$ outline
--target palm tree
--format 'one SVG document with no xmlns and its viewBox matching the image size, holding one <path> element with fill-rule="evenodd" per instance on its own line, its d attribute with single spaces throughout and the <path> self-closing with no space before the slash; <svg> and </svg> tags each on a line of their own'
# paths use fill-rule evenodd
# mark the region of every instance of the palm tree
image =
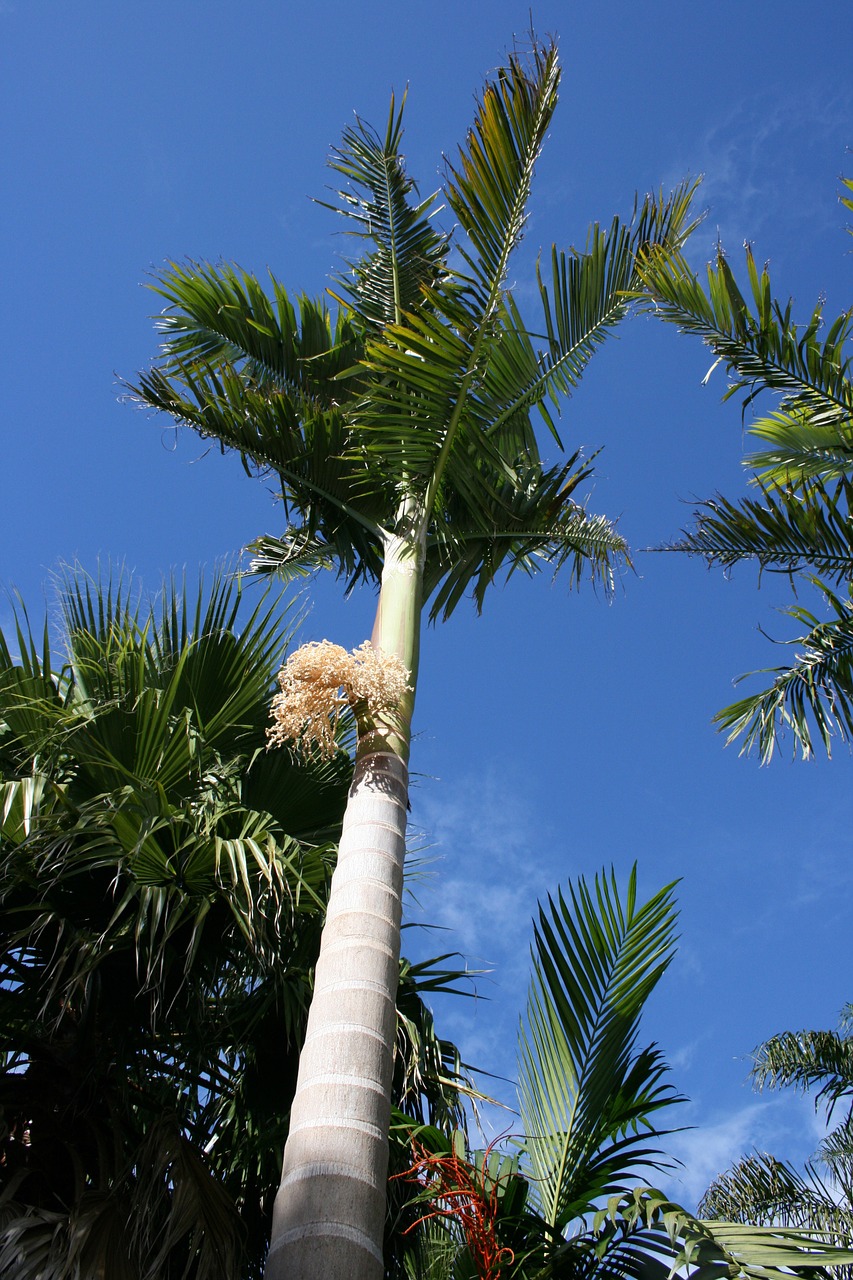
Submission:
<svg viewBox="0 0 853 1280">
<path fill-rule="evenodd" d="M 131 595 L 125 580 L 103 585 L 76 575 L 64 585 L 62 658 L 58 662 L 47 631 L 37 643 L 22 611 L 15 641 L 0 637 L 0 1271 L 20 1279 L 104 1274 L 112 1278 L 260 1276 L 266 1250 L 278 1144 L 284 1142 L 331 872 L 352 766 L 347 753 L 307 764 L 286 749 L 265 750 L 265 729 L 275 672 L 294 628 L 293 612 L 265 598 L 246 611 L 234 582 L 221 578 L 196 596 L 172 585 L 148 607 Z M 402 969 L 394 1087 L 399 1129 L 414 1123 L 459 1125 L 458 1054 L 436 1034 L 423 993 L 453 986 L 454 973 L 428 963 Z"/>
<path fill-rule="evenodd" d="M 282 536 L 255 543 L 255 567 L 286 574 L 331 566 L 351 583 L 373 582 L 380 592 L 372 637 L 378 690 L 386 674 L 397 678 L 397 693 L 374 703 L 347 685 L 346 668 L 331 682 L 357 705 L 359 728 L 355 770 L 323 941 L 277 1205 L 268 1276 L 375 1276 L 380 1268 L 410 737 L 423 611 L 446 619 L 470 590 L 479 609 L 497 573 L 549 565 L 577 583 L 586 572 L 606 585 L 627 548 L 608 520 L 587 514 L 575 495 L 591 468 L 575 454 L 554 467 L 542 461 L 531 416 L 536 408 L 557 447 L 562 447 L 551 409 L 572 391 L 593 351 L 627 310 L 626 291 L 637 285 L 636 260 L 652 241 L 673 248 L 687 236 L 690 190 L 682 186 L 670 200 L 648 198 L 630 226 L 592 227 L 585 252 L 552 252 L 547 279 L 539 274 L 540 340 L 528 330 L 506 280 L 510 259 L 522 236 L 534 168 L 556 105 L 560 71 L 554 45 L 534 43 L 528 56 L 515 51 L 485 88 L 464 146 L 448 169 L 443 197 L 458 225 L 455 239 L 435 227 L 435 196 L 421 200 L 401 157 L 402 111 L 393 100 L 384 137 L 357 120 L 330 161 L 345 183 L 337 209 L 368 249 L 336 286 L 334 319 L 324 300 L 292 299 L 275 279 L 268 295 L 254 277 L 231 267 L 172 266 L 156 285 L 165 302 L 163 361 L 140 379 L 136 392 L 143 402 L 240 454 L 247 466 L 277 475 L 289 524 Z M 318 696 L 294 728 L 319 715 L 323 654 L 301 676 Z"/>
<path fill-rule="evenodd" d="M 844 1009 L 839 1031 L 786 1032 L 772 1038 L 757 1048 L 751 1075 L 759 1088 L 817 1089 L 815 1106 L 825 1105 L 828 1120 L 839 1103 L 846 1109 L 841 1120 L 820 1144 L 816 1158 L 801 1173 L 786 1162 L 768 1154 L 756 1153 L 745 1157 L 715 1180 L 701 1201 L 699 1211 L 708 1218 L 802 1229 L 822 1236 L 826 1240 L 848 1248 L 853 1240 L 853 1005 Z M 852 1268 L 846 1266 L 838 1269 L 849 1276 Z"/>
<path fill-rule="evenodd" d="M 714 719 L 731 740 L 743 734 L 745 753 L 756 747 L 763 763 L 769 760 L 786 728 L 805 759 L 821 744 L 829 755 L 833 734 L 848 742 L 853 732 L 853 472 L 851 445 L 853 422 L 853 385 L 848 344 L 853 334 L 853 313 L 849 309 L 827 325 L 819 303 L 803 326 L 793 322 L 791 302 L 784 305 L 773 299 L 767 267 L 759 273 L 749 246 L 745 253 L 751 300 L 741 290 L 721 249 L 708 269 L 705 287 L 681 255 L 650 254 L 638 269 L 657 316 L 699 336 L 734 375 L 724 398 L 744 394 L 744 410 L 765 389 L 779 397 L 774 409 L 751 423 L 750 431 L 764 446 L 744 460 L 759 495 L 733 502 L 720 495 L 700 504 L 695 525 L 671 548 L 700 556 L 726 568 L 746 559 L 757 562 L 761 571 L 784 573 L 821 593 L 827 606 L 823 618 L 799 603 L 785 611 L 805 632 L 785 643 L 795 646 L 794 660 L 761 673 L 773 675 L 771 685 L 722 709 Z"/>
</svg>

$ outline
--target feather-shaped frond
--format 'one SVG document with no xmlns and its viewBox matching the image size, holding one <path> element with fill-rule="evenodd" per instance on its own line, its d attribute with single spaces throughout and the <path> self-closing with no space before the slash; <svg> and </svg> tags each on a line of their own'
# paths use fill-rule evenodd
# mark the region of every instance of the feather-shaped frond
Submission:
<svg viewBox="0 0 853 1280">
<path fill-rule="evenodd" d="M 616 565 L 627 562 L 627 548 L 623 538 L 605 517 L 591 515 L 573 499 L 576 488 L 590 473 L 592 465 L 574 454 L 563 466 L 544 470 L 539 466 L 516 470 L 510 478 L 500 477 L 493 484 L 490 506 L 472 518 L 472 503 L 449 504 L 443 518 L 432 523 L 428 539 L 424 586 L 425 599 L 431 599 L 430 618 L 447 617 L 470 591 L 478 610 L 482 610 L 488 589 L 502 571 L 508 578 L 518 568 L 529 574 L 548 568 L 553 572 L 569 569 L 565 576 L 568 587 L 577 586 L 585 576 L 611 590 Z"/>
<path fill-rule="evenodd" d="M 657 1048 L 637 1049 L 639 1019 L 644 1003 L 672 958 L 675 924 L 671 885 L 638 906 L 635 868 L 623 899 L 612 875 L 600 874 L 591 887 L 583 879 L 540 910 L 533 951 L 533 970 L 526 1019 L 519 1036 L 519 1097 L 523 1136 L 520 1141 L 529 1164 L 532 1192 L 546 1221 L 559 1230 L 592 1210 L 597 1199 L 624 1189 L 644 1170 L 661 1167 L 662 1157 L 654 1142 L 662 1135 L 655 1123 L 656 1113 L 678 1099 L 663 1079 L 667 1069 Z"/>
<path fill-rule="evenodd" d="M 826 328 L 820 304 L 815 308 L 805 326 L 794 323 L 792 302 L 783 305 L 773 299 L 767 267 L 759 271 L 750 248 L 745 249 L 752 304 L 745 298 L 722 251 L 708 267 L 706 288 L 681 256 L 649 251 L 638 272 L 651 300 L 649 305 L 663 318 L 676 324 L 683 332 L 698 334 L 735 375 L 726 397 L 746 392 L 745 406 L 765 389 L 782 393 L 785 412 L 822 415 L 823 425 L 850 433 L 850 419 L 853 408 L 850 375 L 852 358 L 844 352 L 853 331 L 853 312 L 844 312 Z"/>
<path fill-rule="evenodd" d="M 184 372 L 224 363 L 240 371 L 249 385 L 287 387 L 328 405 L 334 398 L 334 378 L 357 363 L 362 349 L 361 331 L 344 309 L 333 319 L 325 300 L 316 301 L 302 294 L 294 302 L 279 281 L 270 273 L 271 296 L 254 275 L 231 264 L 212 265 L 190 262 L 183 264 L 172 263 L 150 288 L 168 304 L 156 324 L 164 342 L 161 373 L 180 382 Z"/>
<path fill-rule="evenodd" d="M 794 661 L 785 666 L 764 669 L 751 675 L 774 675 L 773 683 L 764 690 L 739 700 L 718 712 L 713 721 L 727 734 L 727 743 L 743 736 L 742 753 L 747 754 L 755 748 L 763 764 L 772 758 L 780 737 L 786 729 L 791 732 L 794 748 L 805 760 L 814 754 L 818 741 L 829 755 L 834 736 L 846 743 L 853 737 L 853 602 L 837 595 L 815 579 L 814 585 L 821 588 L 833 616 L 823 621 L 802 606 L 791 606 L 783 612 L 807 629 L 806 633 L 785 643 L 797 647 Z"/>
<path fill-rule="evenodd" d="M 853 1103 L 853 1036 L 832 1031 L 805 1030 L 798 1032 L 785 1032 L 764 1042 L 755 1052 L 752 1073 L 757 1088 L 793 1087 L 805 1091 L 819 1085 L 815 1100 L 815 1106 L 826 1105 L 828 1119 L 837 1101 L 847 1097 Z"/>
<path fill-rule="evenodd" d="M 820 1176 L 816 1168 L 807 1164 L 804 1175 L 769 1154 L 754 1154 L 746 1157 L 716 1179 L 701 1200 L 698 1211 L 703 1218 L 763 1226 L 791 1227 L 814 1233 L 826 1241 L 845 1247 L 853 1235 L 853 1208 L 839 1201 L 838 1188 Z"/>
<path fill-rule="evenodd" d="M 837 586 L 853 578 L 853 518 L 851 504 L 853 485 L 845 478 L 831 491 L 819 480 L 805 482 L 795 493 L 764 488 L 761 499 L 748 498 L 734 504 L 721 495 L 702 503 L 695 513 L 695 525 L 666 548 L 702 556 L 710 563 L 730 567 L 740 561 L 754 559 L 762 569 L 790 574 L 810 569 Z"/>
<path fill-rule="evenodd" d="M 365 323 L 376 328 L 401 321 L 404 314 L 422 308 L 428 291 L 437 287 L 448 275 L 446 260 L 450 241 L 433 227 L 436 195 L 419 202 L 415 182 L 406 171 L 402 151 L 402 121 L 405 96 L 398 110 L 393 95 L 384 139 L 359 118 L 344 133 L 341 147 L 331 152 L 330 167 L 349 181 L 349 188 L 338 192 L 339 204 L 326 206 L 346 217 L 349 231 L 374 247 L 349 265 L 350 275 L 339 280 L 350 306 Z"/>
<path fill-rule="evenodd" d="M 555 45 L 534 45 L 528 56 L 513 52 L 494 78 L 486 83 L 473 123 L 455 165 L 448 163 L 447 201 L 469 240 L 470 250 L 461 250 L 478 291 L 484 320 L 488 320 L 504 286 L 509 258 L 522 236 L 535 166 L 556 105 L 560 73 Z"/>
<path fill-rule="evenodd" d="M 669 1274 L 687 1274 L 695 1280 L 724 1280 L 728 1277 L 741 1277 L 745 1280 L 784 1280 L 792 1274 L 799 1275 L 814 1272 L 820 1277 L 829 1269 L 831 1274 L 844 1274 L 853 1262 L 853 1252 L 844 1241 L 841 1246 L 821 1231 L 812 1232 L 792 1226 L 759 1226 L 743 1222 L 699 1219 L 652 1188 L 636 1188 L 627 1196 L 614 1198 L 597 1216 L 596 1225 L 599 1230 L 607 1227 L 626 1236 L 628 1244 L 637 1232 L 641 1245 L 650 1232 L 660 1251 L 665 1251 L 667 1240 L 671 1249 Z"/>
</svg>

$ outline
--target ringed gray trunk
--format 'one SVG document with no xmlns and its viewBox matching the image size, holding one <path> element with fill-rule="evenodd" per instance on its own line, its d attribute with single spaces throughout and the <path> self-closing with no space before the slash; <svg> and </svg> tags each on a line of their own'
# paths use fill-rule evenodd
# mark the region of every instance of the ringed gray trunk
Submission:
<svg viewBox="0 0 853 1280">
<path fill-rule="evenodd" d="M 276 1199 L 265 1280 L 378 1280 L 382 1275 L 391 1088 L 393 1065 L 409 770 L 403 760 L 391 752 L 376 752 L 357 761 L 329 901 L 284 1158 L 282 1180 Z"/>
</svg>

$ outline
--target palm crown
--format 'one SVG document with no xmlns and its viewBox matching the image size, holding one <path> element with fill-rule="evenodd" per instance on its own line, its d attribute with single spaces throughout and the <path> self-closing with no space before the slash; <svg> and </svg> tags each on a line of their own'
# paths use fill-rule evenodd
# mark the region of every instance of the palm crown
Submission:
<svg viewBox="0 0 853 1280">
<path fill-rule="evenodd" d="M 538 559 L 607 577 L 625 545 L 607 520 L 585 514 L 574 493 L 589 470 L 575 453 L 559 465 L 547 467 L 540 455 L 531 414 L 535 407 L 559 446 L 552 408 L 574 387 L 594 349 L 625 312 L 637 256 L 651 241 L 673 247 L 687 235 L 690 189 L 682 186 L 669 201 L 647 198 L 632 226 L 592 227 L 585 252 L 551 252 L 548 277 L 538 274 L 541 344 L 537 347 L 506 282 L 509 259 L 522 237 L 533 171 L 556 103 L 559 72 L 555 48 L 535 47 L 529 59 L 515 54 L 485 91 L 466 143 L 448 169 L 444 197 L 457 222 L 456 236 L 442 234 L 435 226 L 436 196 L 421 201 L 402 157 L 402 110 L 393 101 L 384 138 L 359 120 L 347 131 L 330 164 L 347 182 L 335 207 L 368 250 L 337 283 L 335 316 L 324 301 L 292 300 L 275 279 L 269 295 L 254 277 L 233 267 L 173 266 L 156 285 L 169 307 L 160 324 L 165 339 L 163 361 L 139 380 L 142 400 L 239 452 L 247 464 L 278 473 L 289 521 L 285 535 L 256 543 L 256 566 L 286 573 L 329 564 L 352 580 L 378 580 L 389 535 L 424 541 L 423 599 L 431 599 L 431 615 L 449 615 L 469 588 L 479 605 L 499 569 L 534 568 Z"/>
</svg>

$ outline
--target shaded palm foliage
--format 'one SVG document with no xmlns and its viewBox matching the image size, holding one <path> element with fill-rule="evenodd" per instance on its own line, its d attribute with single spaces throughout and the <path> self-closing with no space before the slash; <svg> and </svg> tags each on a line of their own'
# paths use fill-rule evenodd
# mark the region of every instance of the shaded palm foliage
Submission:
<svg viewBox="0 0 853 1280">
<path fill-rule="evenodd" d="M 720 711 L 715 719 L 731 740 L 742 735 L 745 752 L 755 748 L 764 762 L 770 759 L 784 730 L 790 731 L 795 749 L 808 758 L 819 744 L 829 754 L 833 735 L 848 742 L 853 732 L 853 396 L 850 343 L 853 332 L 853 310 L 825 321 L 821 302 L 803 325 L 793 321 L 793 306 L 773 299 L 768 269 L 759 270 L 747 246 L 748 293 L 742 292 L 721 249 L 703 284 L 679 255 L 666 259 L 653 251 L 639 269 L 658 316 L 701 338 L 733 375 L 725 398 L 741 394 L 745 410 L 765 390 L 778 397 L 774 409 L 759 416 L 748 428 L 763 446 L 745 459 L 758 495 L 734 502 L 719 494 L 700 505 L 694 526 L 672 547 L 726 568 L 746 559 L 757 563 L 761 571 L 787 574 L 809 594 L 812 587 L 824 598 L 823 615 L 797 603 L 785 611 L 801 628 L 798 637 L 784 642 L 795 650 L 790 661 L 757 674 L 773 676 L 770 685 Z"/>
<path fill-rule="evenodd" d="M 293 628 L 293 614 L 265 596 L 249 609 L 234 584 L 220 578 L 194 595 L 171 585 L 153 605 L 132 597 L 124 579 L 105 586 L 78 575 L 64 583 L 59 657 L 47 632 L 37 641 L 20 607 L 17 634 L 0 640 L 0 1272 L 21 1277 L 233 1277 L 258 1275 L 268 1239 L 269 1198 L 286 1129 L 337 837 L 351 771 L 349 756 L 306 764 L 280 749 L 267 753 L 265 735 L 274 676 Z M 400 1123 L 459 1124 L 458 1056 L 436 1033 L 420 989 L 452 984 L 452 973 L 428 964 L 403 970 L 395 1082 Z"/>
</svg>

